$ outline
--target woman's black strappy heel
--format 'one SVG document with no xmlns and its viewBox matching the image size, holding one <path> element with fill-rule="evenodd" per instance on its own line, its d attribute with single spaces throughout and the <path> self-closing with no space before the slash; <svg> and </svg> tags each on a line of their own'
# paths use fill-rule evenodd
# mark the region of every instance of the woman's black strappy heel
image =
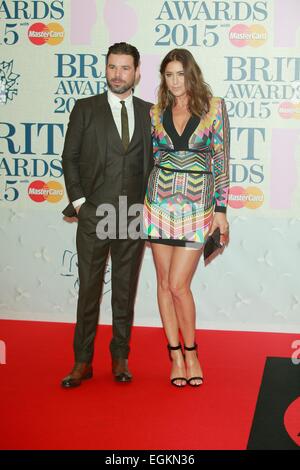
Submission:
<svg viewBox="0 0 300 470">
<path fill-rule="evenodd" d="M 187 385 L 188 381 L 186 377 L 175 377 L 170 380 L 172 385 L 176 386 L 177 387 L 183 387 Z M 171 346 L 169 343 L 167 346 L 169 352 L 169 356 L 171 363 L 173 360 L 173 359 L 171 355 L 171 351 L 180 350 L 181 350 L 182 353 L 182 348 L 180 343 L 178 346 Z M 179 384 L 177 384 L 176 381 L 177 381 L 180 380 L 184 382 L 185 383 Z"/>
<path fill-rule="evenodd" d="M 187 379 L 187 384 L 193 387 L 197 387 L 203 384 L 203 377 L 199 376 L 195 376 L 193 377 L 189 377 L 191 378 Z M 195 349 L 197 357 L 198 357 L 198 355 L 197 350 L 198 346 L 195 342 L 194 346 L 190 347 L 186 347 L 188 346 L 184 345 L 184 350 L 189 351 L 194 351 Z M 201 383 L 191 383 L 194 381 L 198 381 L 201 380 Z"/>
</svg>

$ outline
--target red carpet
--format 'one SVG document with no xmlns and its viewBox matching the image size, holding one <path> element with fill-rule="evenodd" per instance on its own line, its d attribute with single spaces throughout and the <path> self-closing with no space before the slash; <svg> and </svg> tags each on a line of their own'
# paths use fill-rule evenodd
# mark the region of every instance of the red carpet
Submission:
<svg viewBox="0 0 300 470">
<path fill-rule="evenodd" d="M 0 412 L 1 420 L 0 449 L 152 449 L 246 449 L 265 363 L 267 356 L 291 357 L 291 344 L 297 337 L 292 334 L 257 333 L 212 331 L 198 331 L 199 356 L 203 367 L 205 382 L 202 387 L 177 389 L 169 384 L 168 378 L 170 367 L 162 329 L 135 327 L 133 332 L 130 365 L 135 380 L 130 384 L 118 384 L 113 382 L 110 370 L 110 358 L 108 350 L 111 328 L 107 326 L 99 326 L 96 342 L 93 379 L 85 382 L 77 389 L 63 390 L 59 386 L 61 378 L 69 372 L 73 362 L 72 347 L 73 325 L 67 324 L 0 320 L 0 339 L 6 343 L 6 364 L 0 364 Z"/>
</svg>

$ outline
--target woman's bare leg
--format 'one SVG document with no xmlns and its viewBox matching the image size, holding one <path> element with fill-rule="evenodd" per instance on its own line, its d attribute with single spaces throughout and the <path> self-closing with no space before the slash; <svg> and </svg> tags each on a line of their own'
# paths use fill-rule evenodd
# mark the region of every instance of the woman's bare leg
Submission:
<svg viewBox="0 0 300 470">
<path fill-rule="evenodd" d="M 171 265 L 169 271 L 169 288 L 171 292 L 176 314 L 177 321 L 183 337 L 184 343 L 187 347 L 193 347 L 195 343 L 196 316 L 194 299 L 191 290 L 191 282 L 202 252 L 202 250 L 197 250 L 179 247 L 175 247 L 171 260 Z M 196 377 L 202 377 L 202 371 L 197 356 L 197 350 L 189 351 L 185 350 L 185 357 L 187 373 L 187 378 Z M 199 379 L 191 381 L 191 385 L 199 385 L 203 382 Z"/>
<path fill-rule="evenodd" d="M 157 275 L 157 291 L 158 303 L 164 329 L 168 342 L 172 346 L 176 346 L 180 344 L 179 326 L 176 313 L 174 306 L 173 297 L 169 287 L 169 280 L 170 268 L 174 251 L 176 248 L 171 246 L 153 243 L 151 246 Z M 181 350 L 170 351 L 172 359 L 171 379 L 178 377 L 186 378 L 186 371 L 183 356 Z M 187 381 L 177 380 L 174 384 L 181 385 L 185 385 Z"/>
</svg>

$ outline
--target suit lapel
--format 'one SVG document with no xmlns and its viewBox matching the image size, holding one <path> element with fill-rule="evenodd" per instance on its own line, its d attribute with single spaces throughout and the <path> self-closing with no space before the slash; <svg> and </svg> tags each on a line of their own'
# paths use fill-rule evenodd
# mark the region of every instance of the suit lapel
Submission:
<svg viewBox="0 0 300 470">
<path fill-rule="evenodd" d="M 107 92 L 96 96 L 93 102 L 93 112 L 95 120 L 96 135 L 98 148 L 100 154 L 105 167 L 107 151 L 107 125 L 109 117 L 111 112 L 109 104 L 107 98 Z"/>
<path fill-rule="evenodd" d="M 150 161 L 151 136 L 151 129 L 150 118 L 149 113 L 146 106 L 143 106 L 134 96 L 133 98 L 135 117 L 135 119 L 138 119 L 141 124 L 143 143 L 144 154 L 143 155 L 143 166 L 144 178 L 147 178 Z"/>
<path fill-rule="evenodd" d="M 135 100 L 133 100 L 134 118 L 134 128 L 133 132 L 132 137 L 130 140 L 128 149 L 129 149 L 136 137 L 137 129 L 138 128 L 137 123 L 141 121 L 138 121 L 141 119 L 139 111 L 137 106 Z"/>
</svg>

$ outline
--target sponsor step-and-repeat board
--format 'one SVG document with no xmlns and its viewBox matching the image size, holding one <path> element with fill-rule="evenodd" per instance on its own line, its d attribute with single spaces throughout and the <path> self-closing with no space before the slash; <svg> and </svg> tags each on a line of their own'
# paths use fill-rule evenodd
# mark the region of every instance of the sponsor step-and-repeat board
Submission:
<svg viewBox="0 0 300 470">
<path fill-rule="evenodd" d="M 106 88 L 105 69 L 105 53 L 113 42 L 126 41 L 135 45 L 141 53 L 141 80 L 135 92 L 141 98 L 155 102 L 159 78 L 159 63 L 172 48 L 188 48 L 194 55 L 215 95 L 225 97 L 231 126 L 230 190 L 228 215 L 231 225 L 231 242 L 225 252 L 206 268 L 199 266 L 193 284 L 197 306 L 199 327 L 255 329 L 275 331 L 293 331 L 299 327 L 300 300 L 296 284 L 296 267 L 299 260 L 299 234 L 300 74 L 300 4 L 299 0 L 245 1 L 203 1 L 179 0 L 144 2 L 137 0 L 34 0 L 30 1 L 0 1 L 0 164 L 1 244 L 3 248 L 0 263 L 1 285 L 0 315 L 5 318 L 27 318 L 74 322 L 78 287 L 75 239 L 76 221 L 63 219 L 61 211 L 68 202 L 64 184 L 61 156 L 69 115 L 77 99 L 104 92 Z M 141 275 L 136 310 L 136 324 L 161 325 L 155 296 L 156 284 L 151 252 L 147 247 Z M 106 273 L 100 321 L 110 322 L 110 263 Z M 214 296 L 216 283 L 221 296 Z"/>
</svg>

